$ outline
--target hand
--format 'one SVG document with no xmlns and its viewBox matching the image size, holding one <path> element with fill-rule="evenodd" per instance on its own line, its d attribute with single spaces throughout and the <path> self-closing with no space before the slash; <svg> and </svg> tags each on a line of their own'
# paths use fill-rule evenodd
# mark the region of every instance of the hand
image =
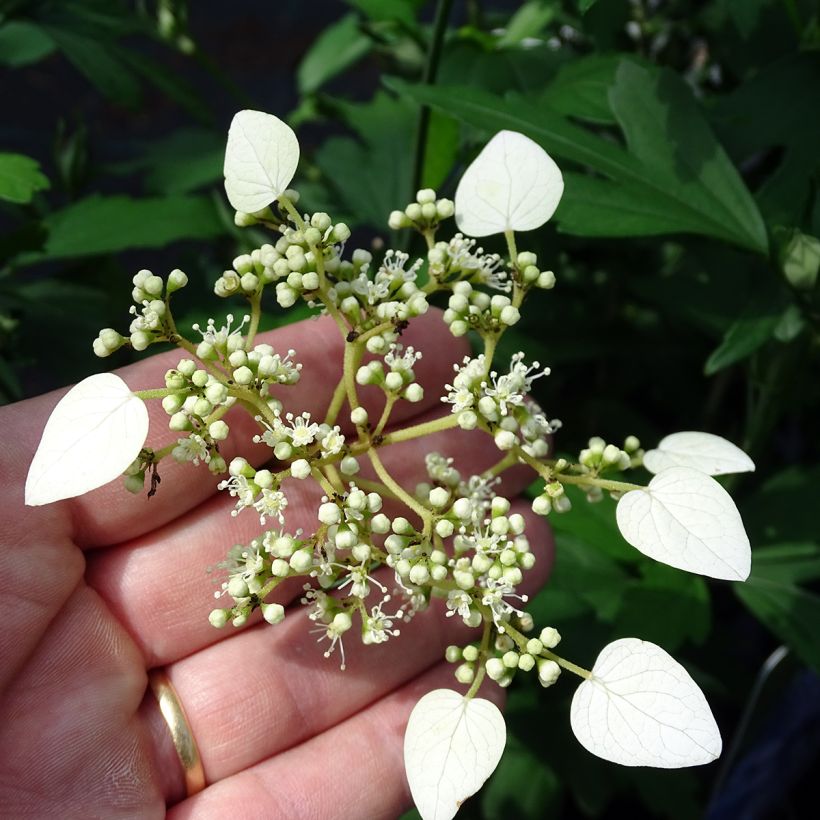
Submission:
<svg viewBox="0 0 820 820">
<path fill-rule="evenodd" d="M 436 687 L 460 688 L 443 658 L 443 647 L 471 635 L 458 618 L 445 618 L 441 600 L 400 628 L 402 634 L 381 645 L 363 646 L 352 630 L 346 640 L 347 670 L 340 671 L 338 655 L 325 659 L 300 602 L 301 585 L 287 582 L 277 589 L 276 600 L 289 606 L 285 622 L 216 630 L 207 622 L 222 575 L 205 571 L 223 559 L 232 544 L 252 539 L 261 529 L 252 511 L 231 519 L 232 503 L 205 467 L 161 462 L 162 482 L 155 498 L 131 496 L 118 481 L 82 497 L 39 508 L 23 507 L 23 486 L 29 463 L 58 394 L 50 394 L 2 409 L 3 448 L 0 463 L 3 544 L 0 548 L 0 747 L 0 806 L 5 817 L 161 817 L 169 805 L 171 818 L 273 817 L 393 818 L 410 804 L 402 763 L 402 735 L 411 708 L 424 693 Z M 340 372 L 341 341 L 334 323 L 321 319 L 274 331 L 266 340 L 278 349 L 295 348 L 304 366 L 302 381 L 279 393 L 288 410 L 322 416 Z M 394 427 L 444 415 L 438 396 L 466 350 L 432 313 L 415 321 L 402 340 L 425 352 L 417 371 L 427 394 L 420 405 L 397 405 Z M 412 489 L 424 476 L 424 455 L 433 449 L 454 457 L 462 474 L 479 473 L 501 457 L 489 437 L 457 430 L 383 449 L 382 460 L 402 485 Z M 204 765 L 206 789 L 186 799 L 182 767 L 147 682 L 148 669 L 165 668 L 183 706 Z M 520 590 L 533 593 L 546 578 L 552 550 L 546 524 L 522 500 L 517 509 L 527 516 L 527 533 L 539 560 Z M 287 531 L 314 529 L 320 492 L 311 482 L 288 481 Z M 173 351 L 118 371 L 133 390 L 161 386 L 163 373 L 181 358 Z M 232 444 L 262 463 L 270 449 L 250 444 L 254 423 L 243 411 L 232 411 L 232 433 L 223 453 L 230 461 Z M 163 446 L 173 438 L 158 402 L 152 402 L 148 445 Z M 509 496 L 523 489 L 527 474 L 507 472 L 501 491 Z M 500 702 L 503 691 L 487 680 L 480 695 Z"/>
</svg>

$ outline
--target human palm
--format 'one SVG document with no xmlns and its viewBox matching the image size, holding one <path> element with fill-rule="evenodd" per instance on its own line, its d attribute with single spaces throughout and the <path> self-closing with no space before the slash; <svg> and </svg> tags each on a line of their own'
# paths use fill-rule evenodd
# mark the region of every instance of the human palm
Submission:
<svg viewBox="0 0 820 820">
<path fill-rule="evenodd" d="M 402 635 L 372 647 L 348 638 L 346 671 L 335 658 L 325 659 L 299 603 L 301 584 L 286 582 L 276 589 L 276 600 L 292 607 L 283 623 L 275 627 L 262 623 L 216 631 L 207 620 L 221 578 L 204 571 L 222 560 L 230 546 L 258 535 L 258 520 L 251 515 L 230 517 L 231 500 L 216 491 L 217 480 L 203 467 L 162 462 L 160 489 L 153 498 L 130 496 L 117 482 L 79 498 L 40 508 L 23 507 L 23 481 L 46 420 L 58 397 L 52 393 L 1 410 L 4 443 L 0 463 L 3 544 L 0 550 L 0 745 L 0 812 L 3 816 L 132 818 L 169 817 L 374 818 L 396 816 L 410 802 L 402 765 L 402 735 L 411 707 L 427 690 L 457 686 L 443 657 L 443 647 L 471 635 L 459 618 L 446 618 L 440 601 L 401 627 Z M 295 348 L 304 366 L 302 381 L 280 394 L 288 410 L 323 415 L 341 368 L 341 341 L 334 323 L 318 319 L 273 332 L 266 340 L 278 349 Z M 440 416 L 438 395 L 467 348 L 449 335 L 437 314 L 417 319 L 403 340 L 425 352 L 417 373 L 427 392 L 421 404 L 397 406 L 393 425 L 401 426 Z M 463 474 L 479 473 L 500 458 L 489 437 L 457 430 L 384 448 L 383 462 L 403 486 L 411 488 L 424 477 L 424 454 L 434 449 L 454 458 Z M 183 773 L 166 726 L 147 687 L 148 669 L 164 667 L 185 709 L 203 761 L 207 788 L 186 800 Z M 295 480 L 288 489 L 288 531 L 313 529 L 320 491 Z M 545 578 L 549 554 L 547 526 L 519 503 L 538 562 L 522 587 L 531 591 Z M 156 387 L 179 357 L 169 352 L 124 369 L 121 374 L 132 389 Z M 250 443 L 254 421 L 237 411 L 222 455 L 230 461 L 232 444 L 242 443 L 242 455 L 261 463 L 271 451 Z M 152 403 L 149 445 L 163 446 L 173 437 L 159 403 Z M 503 494 L 519 492 L 527 478 L 513 470 L 504 478 Z M 500 690 L 488 681 L 481 696 L 500 700 Z"/>
</svg>

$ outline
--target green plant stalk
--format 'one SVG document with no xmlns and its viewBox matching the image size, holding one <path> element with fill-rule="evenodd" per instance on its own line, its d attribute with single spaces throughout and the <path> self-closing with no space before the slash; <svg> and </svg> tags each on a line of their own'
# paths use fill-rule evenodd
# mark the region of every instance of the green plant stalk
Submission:
<svg viewBox="0 0 820 820">
<path fill-rule="evenodd" d="M 375 449 L 368 449 L 367 454 L 377 474 L 381 480 L 394 494 L 398 498 L 419 516 L 423 523 L 425 536 L 429 536 L 432 529 L 433 514 L 423 506 L 396 482 L 387 470 Z"/>
<path fill-rule="evenodd" d="M 486 668 L 485 663 L 492 631 L 493 623 L 492 618 L 487 619 L 485 616 L 483 632 L 478 657 L 476 664 L 476 675 L 474 680 L 465 696 L 465 700 L 470 700 L 476 695 L 482 684 L 486 673 Z"/>
<path fill-rule="evenodd" d="M 385 435 L 380 442 L 380 446 L 384 446 L 410 440 L 450 429 L 458 426 L 458 420 L 456 414 L 453 414 L 430 421 L 414 425 L 394 431 Z"/>
<path fill-rule="evenodd" d="M 434 84 L 437 72 L 450 11 L 452 4 L 452 0 L 438 0 L 433 26 L 432 38 L 422 78 L 422 85 L 430 85 Z M 413 173 L 411 191 L 415 191 L 421 188 L 429 129 L 430 111 L 429 106 L 421 105 L 417 124 L 414 154 Z"/>
</svg>

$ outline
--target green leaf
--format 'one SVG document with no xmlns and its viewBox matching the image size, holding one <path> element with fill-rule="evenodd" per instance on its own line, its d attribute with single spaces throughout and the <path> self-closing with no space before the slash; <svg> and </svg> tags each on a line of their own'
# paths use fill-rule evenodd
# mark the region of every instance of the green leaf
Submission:
<svg viewBox="0 0 820 820">
<path fill-rule="evenodd" d="M 207 185 L 211 185 L 222 181 L 222 171 L 225 149 L 224 137 L 209 130 L 184 128 L 173 132 L 164 138 L 135 146 L 136 159 L 112 167 L 113 172 L 119 174 L 139 173 L 146 191 L 153 193 L 176 194 L 187 193 Z"/>
<path fill-rule="evenodd" d="M 437 189 L 445 180 L 451 171 L 455 163 L 459 146 L 459 128 L 457 122 L 437 111 L 432 111 L 429 122 L 423 169 L 422 186 Z"/>
<path fill-rule="evenodd" d="M 207 239 L 221 236 L 224 232 L 211 199 L 203 196 L 176 196 L 135 199 L 124 196 L 103 196 L 96 194 L 49 215 L 46 220 L 48 238 L 42 254 L 30 255 L 23 260 L 29 263 L 61 258 L 89 256 L 118 252 L 134 248 L 159 248 L 176 241 L 191 239 Z"/>
<path fill-rule="evenodd" d="M 79 71 L 108 98 L 121 105 L 133 108 L 139 103 L 141 95 L 139 81 L 131 70 L 120 58 L 116 50 L 109 47 L 107 41 L 64 28 L 48 25 L 45 30 L 72 64 Z"/>
<path fill-rule="evenodd" d="M 49 188 L 49 181 L 42 173 L 38 162 L 30 157 L 20 154 L 0 153 L 0 199 L 20 204 L 25 204 L 31 201 L 35 192 Z"/>
<path fill-rule="evenodd" d="M 360 138 L 338 137 L 327 140 L 316 153 L 315 162 L 323 172 L 343 211 L 352 215 L 358 221 L 384 231 L 390 211 L 403 206 L 409 201 L 414 130 L 416 115 L 413 105 L 380 92 L 368 103 L 360 104 L 337 101 L 334 108 Z"/>
<path fill-rule="evenodd" d="M 577 0 L 578 11 L 582 14 L 586 13 L 598 0 Z"/>
<path fill-rule="evenodd" d="M 557 817 L 562 786 L 556 772 L 541 759 L 528 750 L 514 735 L 509 735 L 501 762 L 481 793 L 483 816 L 491 820 L 495 818 L 538 818 L 544 820 L 549 817 Z"/>
<path fill-rule="evenodd" d="M 361 32 L 357 16 L 351 12 L 336 23 L 324 29 L 312 45 L 300 64 L 297 73 L 297 86 L 301 94 L 308 94 L 316 91 L 325 83 L 360 59 L 369 52 L 372 44 L 369 38 Z"/>
<path fill-rule="evenodd" d="M 19 68 L 37 62 L 53 53 L 55 49 L 55 44 L 52 38 L 39 26 L 30 22 L 12 20 L 0 26 L 0 64 L 13 68 Z"/>
<path fill-rule="evenodd" d="M 639 635 L 643 639 L 653 641 L 672 653 L 688 640 L 700 645 L 708 637 L 711 626 L 711 612 L 708 588 L 703 578 L 653 562 L 646 562 L 641 565 L 642 578 L 630 582 L 624 592 L 620 608 L 616 617 L 616 626 L 618 633 L 626 636 Z M 663 612 L 663 617 L 656 617 L 658 612 Z"/>
<path fill-rule="evenodd" d="M 810 469 L 793 467 L 779 473 L 770 479 L 742 505 L 741 512 L 753 544 L 777 544 L 789 542 L 800 542 L 806 538 L 806 534 L 817 532 L 816 515 L 817 488 L 820 484 L 820 465 Z M 759 549 L 753 555 L 753 569 Z M 820 541 L 820 536 L 816 536 L 815 541 Z"/>
<path fill-rule="evenodd" d="M 696 209 L 702 217 L 713 223 L 711 234 L 722 238 L 723 231 L 715 229 L 718 222 L 725 222 L 729 233 L 737 243 L 765 254 L 768 248 L 768 239 L 762 218 L 747 188 L 708 126 L 685 83 L 667 70 L 656 75 L 632 62 L 623 61 L 618 69 L 615 84 L 609 94 L 610 103 L 623 131 L 631 153 L 645 164 L 657 183 L 671 185 L 674 199 Z"/>
<path fill-rule="evenodd" d="M 740 599 L 777 637 L 792 649 L 806 664 L 820 673 L 820 631 L 817 627 L 820 622 L 820 596 L 798 585 L 803 582 L 816 581 L 820 576 L 820 545 L 813 543 L 782 544 L 755 550 L 751 577 L 743 584 L 735 584 L 734 589 Z"/>
<path fill-rule="evenodd" d="M 572 503 L 573 507 L 571 511 L 565 514 L 552 516 L 550 520 L 553 530 L 557 533 L 565 533 L 585 542 L 599 552 L 618 561 L 633 563 L 642 560 L 642 555 L 626 543 L 617 526 L 615 515 L 615 503 L 609 496 L 596 503 L 587 503 L 584 492 L 574 487 L 567 487 L 566 492 Z"/>
<path fill-rule="evenodd" d="M 569 183 L 556 216 L 562 230 L 583 235 L 620 236 L 683 232 L 707 234 L 765 254 L 768 242 L 763 222 L 752 198 L 730 161 L 714 138 L 684 83 L 668 71 L 652 72 L 626 60 L 621 63 L 608 99 L 626 137 L 626 149 L 573 123 L 554 110 L 514 96 L 503 98 L 473 88 L 410 86 L 393 78 L 387 83 L 401 94 L 450 114 L 487 133 L 507 128 L 528 134 L 553 155 L 586 166 L 607 178 L 616 189 L 607 200 L 601 198 L 604 182 L 580 185 L 578 195 Z M 624 212 L 624 203 L 632 203 L 629 213 Z M 636 217 L 643 212 L 643 223 Z"/>
<path fill-rule="evenodd" d="M 555 16 L 555 7 L 541 0 L 530 0 L 519 7 L 510 19 L 503 33 L 496 44 L 499 49 L 514 47 L 526 38 L 537 37 Z"/>
<path fill-rule="evenodd" d="M 555 561 L 549 585 L 542 599 L 540 595 L 528 609 L 534 614 L 538 613 L 538 622 L 551 623 L 557 619 L 555 595 L 563 593 L 569 596 L 569 600 L 561 601 L 564 606 L 574 599 L 576 608 L 582 603 L 598 617 L 608 621 L 612 619 L 619 608 L 629 576 L 620 565 L 604 554 L 598 547 L 572 535 L 556 532 L 556 546 Z M 567 617 L 572 613 L 564 611 L 559 614 Z"/>
<path fill-rule="evenodd" d="M 348 4 L 358 9 L 370 20 L 376 22 L 398 22 L 410 27 L 415 27 L 416 22 L 415 18 L 416 8 L 422 4 L 416 0 L 345 0 Z"/>
<path fill-rule="evenodd" d="M 572 60 L 559 69 L 557 74 L 545 87 L 541 102 L 561 114 L 603 124 L 617 124 L 610 105 L 608 94 L 610 88 L 614 83 L 617 70 L 623 58 L 619 55 L 592 55 Z"/>
<path fill-rule="evenodd" d="M 738 319 L 728 328 L 719 346 L 711 353 L 704 366 L 704 371 L 707 376 L 713 375 L 721 370 L 746 358 L 762 346 L 771 338 L 781 319 L 783 307 L 779 300 L 764 302 L 754 296 Z"/>
<path fill-rule="evenodd" d="M 789 54 L 762 68 L 729 95 L 720 95 L 715 99 L 711 118 L 723 142 L 738 163 L 749 161 L 754 162 L 767 152 L 771 158 L 763 167 L 768 173 L 756 192 L 756 200 L 769 224 L 801 225 L 813 195 L 812 173 L 818 166 L 817 144 L 820 139 L 820 118 L 815 114 L 820 108 L 820 55 L 815 50 Z M 779 156 L 779 161 L 772 167 L 771 160 Z"/>
</svg>

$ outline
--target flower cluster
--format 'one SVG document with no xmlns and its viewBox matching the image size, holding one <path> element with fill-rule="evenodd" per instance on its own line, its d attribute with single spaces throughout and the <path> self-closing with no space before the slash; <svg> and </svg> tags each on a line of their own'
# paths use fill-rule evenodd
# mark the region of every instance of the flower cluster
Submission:
<svg viewBox="0 0 820 820">
<path fill-rule="evenodd" d="M 458 682 L 470 686 L 466 696 L 440 689 L 422 698 L 410 718 L 405 745 L 408 780 L 424 816 L 439 816 L 456 768 L 477 758 L 464 744 L 475 719 L 499 758 L 505 726 L 496 706 L 474 696 L 487 680 L 507 687 L 517 674 L 534 672 L 542 686 L 554 685 L 563 669 L 582 677 L 570 710 L 573 730 L 584 747 L 607 759 L 634 765 L 680 766 L 708 762 L 720 752 L 720 734 L 703 695 L 682 667 L 656 645 L 630 637 L 605 646 L 591 671 L 556 653 L 561 637 L 553 625 L 537 629 L 519 587 L 536 560 L 523 516 L 499 490 L 502 473 L 527 464 L 541 484 L 531 505 L 537 515 L 571 509 L 567 487 L 578 486 L 590 501 L 617 498 L 617 523 L 627 542 L 652 559 L 712 577 L 743 581 L 750 571 L 749 543 L 733 501 L 712 476 L 755 469 L 748 457 L 726 440 L 697 431 L 673 434 L 645 453 L 633 435 L 620 447 L 595 436 L 574 460 L 551 457 L 560 421 L 549 419 L 529 394 L 550 369 L 516 352 L 505 369 L 497 364 L 498 341 L 521 317 L 526 297 L 534 288 L 551 289 L 557 280 L 530 251 L 517 251 L 514 233 L 536 229 L 552 216 L 564 188 L 560 170 L 541 148 L 522 134 L 501 131 L 482 151 L 460 180 L 454 202 L 427 188 L 389 218 L 390 228 L 417 230 L 427 245 L 426 260 L 388 249 L 377 262 L 369 250 L 347 248 L 351 230 L 324 213 L 300 214 L 297 193 L 288 188 L 298 162 L 298 142 L 286 123 L 260 112 L 239 113 L 229 134 L 225 186 L 239 225 L 259 225 L 276 233 L 270 243 L 236 258 L 215 284 L 216 295 L 244 300 L 247 312 L 237 325 L 231 313 L 221 328 L 210 318 L 196 343 L 182 336 L 173 319 L 170 296 L 188 281 L 177 269 L 165 279 L 143 270 L 134 277 L 134 316 L 127 337 L 108 327 L 94 340 L 94 352 L 105 357 L 127 343 L 139 351 L 158 341 L 178 344 L 188 355 L 165 374 L 164 386 L 133 394 L 117 375 L 100 374 L 74 387 L 56 407 L 30 471 L 25 501 L 36 505 L 88 491 L 125 472 L 127 488 L 140 492 L 150 471 L 152 495 L 160 482 L 158 468 L 165 456 L 229 474 L 220 483 L 235 517 L 249 510 L 259 518 L 260 533 L 248 543 L 233 546 L 221 568 L 227 576 L 214 595 L 226 604 L 210 612 L 214 627 L 246 625 L 256 610 L 274 626 L 286 618 L 276 590 L 285 579 L 301 579 L 309 620 L 325 655 L 345 660 L 344 638 L 357 633 L 366 646 L 400 637 L 400 625 L 441 597 L 447 614 L 479 632 L 475 639 L 445 650 Z M 322 418 L 292 404 L 288 391 L 303 375 L 294 350 L 280 351 L 256 340 L 265 288 L 272 286 L 283 309 L 302 303 L 331 317 L 345 342 L 342 372 Z M 414 372 L 423 352 L 400 344 L 401 333 L 438 295 L 447 301 L 443 319 L 454 337 L 469 334 L 479 350 L 463 359 L 441 399 L 451 411 L 430 421 L 395 429 L 394 405 L 422 401 L 425 393 Z M 497 462 L 480 475 L 461 475 L 458 454 L 427 453 L 425 481 L 407 489 L 380 458 L 382 448 L 457 427 L 490 437 L 499 451 Z M 314 480 L 323 492 L 311 528 L 290 533 L 286 526 L 297 497 L 287 482 Z M 162 449 L 145 448 L 149 420 L 143 399 L 160 399 L 175 439 Z M 449 761 L 433 786 L 426 781 L 426 760 L 449 731 Z M 243 408 L 257 424 L 256 434 L 238 437 L 222 416 Z M 268 446 L 268 461 L 255 450 L 226 464 L 219 447 L 231 435 L 240 453 L 252 443 Z M 508 256 L 485 253 L 474 237 L 504 235 Z M 360 389 L 382 400 L 381 416 L 373 423 L 362 405 Z M 654 477 L 645 485 L 623 480 L 626 472 L 645 468 Z M 69 470 L 86 449 L 96 454 L 84 471 Z M 454 214 L 459 231 L 444 239 L 437 236 Z M 65 448 L 70 440 L 68 457 L 53 463 L 50 454 Z M 617 698 L 619 719 L 608 721 L 611 699 Z M 470 795 L 454 785 L 453 806 Z M 344 406 L 354 432 L 342 433 Z"/>
</svg>

